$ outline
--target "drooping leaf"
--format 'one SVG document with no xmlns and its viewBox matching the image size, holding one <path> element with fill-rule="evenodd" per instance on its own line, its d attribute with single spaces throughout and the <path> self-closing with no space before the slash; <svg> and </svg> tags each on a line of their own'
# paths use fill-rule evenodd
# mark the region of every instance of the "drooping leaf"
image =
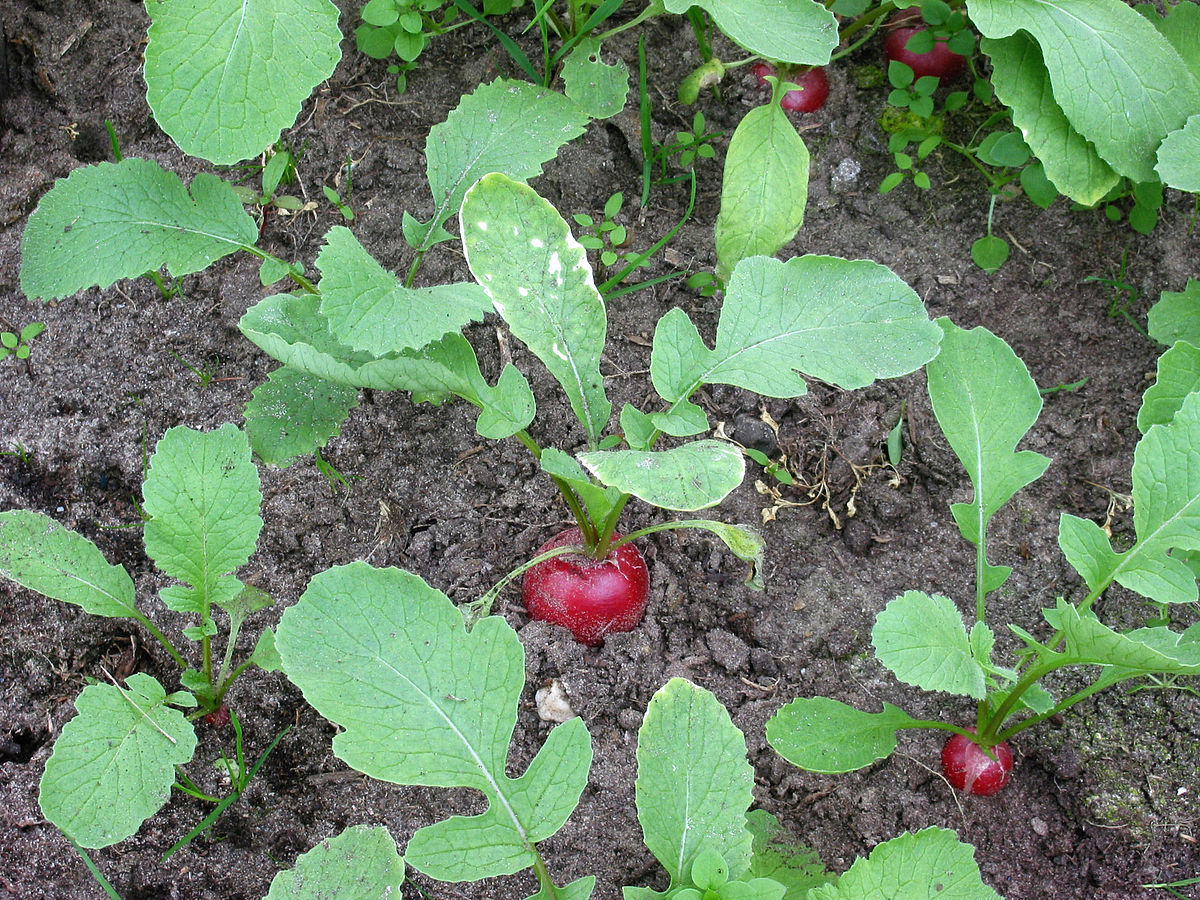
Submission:
<svg viewBox="0 0 1200 900">
<path fill-rule="evenodd" d="M 22 237 L 21 289 L 29 298 L 58 299 L 94 285 L 106 289 L 118 279 L 136 277 L 165 266 L 173 277 L 193 273 L 257 240 L 259 230 L 228 183 L 203 172 L 193 180 L 190 193 L 177 176 L 150 160 L 127 158 L 118 163 L 102 163 L 75 169 L 67 178 L 58 180 L 30 217 Z"/>
<path fill-rule="evenodd" d="M 1183 340 L 1200 348 L 1200 279 L 1189 278 L 1182 292 L 1162 291 L 1159 299 L 1148 312 L 1148 332 L 1153 339 L 1163 344 L 1170 345 Z"/>
<path fill-rule="evenodd" d="M 483 290 L 473 283 L 453 284 L 419 288 L 407 288 L 373 258 L 345 226 L 335 226 L 325 235 L 325 245 L 315 262 L 322 275 L 320 283 L 320 309 L 336 339 L 352 349 L 365 351 L 377 357 L 388 353 L 421 348 L 449 333 L 461 331 L 468 323 L 481 320 L 491 304 Z"/>
<path fill-rule="evenodd" d="M 1120 177 L 1097 153 L 1093 145 L 1075 130 L 1054 97 L 1052 86 L 1037 42 L 1024 31 L 1009 37 L 993 40 L 984 38 L 979 47 L 991 59 L 993 67 L 991 81 L 998 98 L 1012 110 L 1012 119 L 1032 152 L 1042 163 L 1044 173 L 1057 191 L 1088 207 L 1098 202 L 1116 185 Z"/>
<path fill-rule="evenodd" d="M 1065 513 L 1060 517 L 1059 546 L 1072 565 L 1095 594 L 1114 581 L 1158 602 L 1175 603 L 1197 600 L 1196 576 L 1182 560 L 1169 554 L 1171 550 L 1200 551 L 1200 392 L 1186 396 L 1171 422 L 1150 427 L 1136 446 L 1132 471 L 1132 492 L 1136 543 L 1124 553 L 1113 552 L 1108 536 L 1097 524 Z"/>
<path fill-rule="evenodd" d="M 289 367 L 281 367 L 270 373 L 267 381 L 255 388 L 245 410 L 245 429 L 252 451 L 266 464 L 286 468 L 295 458 L 312 453 L 326 444 L 330 438 L 338 434 L 342 423 L 357 403 L 357 389 L 329 381 Z"/>
<path fill-rule="evenodd" d="M 110 565 L 91 540 L 66 529 L 50 517 L 31 511 L 11 510 L 0 513 L 0 575 L 48 597 L 77 605 L 92 614 L 113 617 L 137 617 L 134 583 L 121 565 Z"/>
<path fill-rule="evenodd" d="M 714 695 L 680 678 L 673 678 L 650 700 L 639 732 L 637 752 L 638 773 L 635 788 L 637 811 L 646 846 L 669 873 L 672 886 L 685 883 L 699 851 L 706 848 L 719 852 L 729 867 L 729 879 L 737 879 L 749 868 L 753 844 L 745 814 L 752 800 L 753 770 L 746 759 L 745 739 Z"/>
<path fill-rule="evenodd" d="M 1193 193 L 1200 192 L 1200 112 L 1189 117 L 1183 127 L 1169 133 L 1164 139 L 1157 152 L 1157 163 L 1155 168 L 1164 183 L 1177 189 Z"/>
<path fill-rule="evenodd" d="M 1141 406 L 1138 413 L 1137 426 L 1143 434 L 1153 425 L 1170 423 L 1188 395 L 1200 389 L 1200 349 L 1188 342 L 1181 340 L 1162 354 L 1158 361 L 1155 382 L 1144 392 Z M 1199 287 L 1200 282 L 1189 282 Z"/>
<path fill-rule="evenodd" d="M 169 429 L 156 446 L 143 487 L 144 509 L 150 517 L 143 528 L 146 552 L 163 572 L 186 583 L 190 588 L 167 588 L 162 596 L 173 609 L 206 614 L 210 604 L 231 602 L 241 590 L 241 584 L 228 574 L 246 563 L 254 551 L 263 523 L 259 513 L 262 500 L 259 478 L 245 433 L 228 423 L 206 434 L 180 425 Z"/>
<path fill-rule="evenodd" d="M 145 673 L 129 675 L 124 689 L 109 683 L 89 684 L 74 701 L 79 713 L 64 726 L 44 769 L 38 800 L 45 817 L 84 848 L 106 847 L 130 836 L 167 801 L 175 776 L 175 767 L 191 760 L 196 744 L 195 732 L 180 711 L 166 706 L 166 694 L 160 683 Z"/>
<path fill-rule="evenodd" d="M 232 164 L 258 154 L 277 140 L 282 130 L 294 124 L 301 106 L 316 86 L 331 75 L 340 58 L 339 11 L 330 0 L 152 0 L 147 4 L 152 16 L 145 53 L 146 99 L 159 125 L 186 153 L 220 164 Z"/>
<path fill-rule="evenodd" d="M 725 280 L 740 260 L 757 255 L 772 256 L 795 236 L 802 224 L 807 201 L 809 174 L 809 151 L 785 112 L 777 103 L 754 108 L 742 118 L 731 139 L 725 159 L 720 210 L 715 226 L 715 244 L 718 261 L 717 274 Z"/>
<path fill-rule="evenodd" d="M 751 810 L 747 815 L 747 826 L 752 835 L 752 860 L 747 876 L 771 879 L 785 886 L 784 900 L 805 900 L 806 892 L 811 888 L 836 881 L 836 877 L 828 873 L 816 852 L 806 846 L 789 843 L 784 837 L 778 820 L 766 810 Z"/>
<path fill-rule="evenodd" d="M 487 811 L 471 817 L 455 816 L 418 830 L 407 845 L 406 861 L 434 879 L 456 881 L 511 874 L 534 864 L 533 845 L 557 832 L 577 803 L 591 764 L 590 740 L 582 719 L 574 718 L 554 729 L 523 775 L 513 778 L 506 775 L 506 761 L 524 678 L 524 653 L 515 632 L 500 617 L 485 617 L 467 632 L 462 615 L 445 596 L 414 575 L 395 569 L 376 569 L 360 561 L 315 575 L 298 603 L 285 612 L 275 639 L 286 673 L 317 711 L 343 729 L 333 740 L 334 753 L 358 771 L 397 784 L 474 788 L 487 798 Z"/>
<path fill-rule="evenodd" d="M 989 518 L 1018 491 L 1042 475 L 1051 460 L 1033 451 L 1015 451 L 1016 445 L 1036 420 L 1043 401 L 1024 364 L 1004 341 L 980 327 L 965 331 L 944 318 L 937 320 L 944 333 L 940 355 L 927 366 L 929 394 L 936 419 L 947 440 L 970 477 L 974 491 L 971 502 L 951 504 L 952 513 L 963 537 L 986 552 L 986 531 Z M 977 573 L 986 592 L 999 588 L 1011 571 L 1010 567 L 989 565 L 984 556 L 982 572 Z"/>
<path fill-rule="evenodd" d="M 560 147 L 581 134 L 589 118 L 578 104 L 563 95 L 523 82 L 498 79 L 465 96 L 444 122 L 431 128 L 425 147 L 428 180 L 433 194 L 434 215 L 424 224 L 406 214 L 404 220 L 404 237 L 418 252 L 453 237 L 442 226 L 457 212 L 468 189 L 485 174 L 499 171 L 515 179 L 527 180 L 541 174 L 541 164 L 554 157 Z"/>
<path fill-rule="evenodd" d="M 827 773 L 847 772 L 862 768 L 891 754 L 897 746 L 896 731 L 903 728 L 920 727 L 918 722 L 898 708 L 885 702 L 881 713 L 864 712 L 830 698 L 797 698 L 783 707 L 767 722 L 767 738 L 772 747 L 792 764 L 809 771 Z"/>
<path fill-rule="evenodd" d="M 1062 631 L 1066 642 L 1065 653 L 1077 662 L 1105 665 L 1146 673 L 1188 675 L 1200 675 L 1200 637 L 1173 631 L 1164 626 L 1141 628 L 1125 633 L 1119 633 L 1100 622 L 1091 613 L 1083 613 L 1060 597 L 1054 610 L 1044 610 L 1046 619 L 1054 627 Z"/>
<path fill-rule="evenodd" d="M 599 367 L 607 335 L 607 315 L 584 250 L 557 211 L 531 188 L 502 174 L 494 173 L 481 179 L 465 196 L 460 214 L 464 252 L 472 272 L 512 331 L 544 363 L 563 388 L 593 447 L 597 444 L 611 413 Z"/>
<path fill-rule="evenodd" d="M 773 0 L 701 0 L 697 3 L 687 0 L 664 0 L 667 11 L 676 14 L 684 13 L 695 4 L 709 13 L 720 30 L 734 42 L 755 53 L 771 59 L 800 64 L 825 65 L 838 43 L 837 21 L 832 13 L 816 0 L 798 0 L 782 4 Z"/>
<path fill-rule="evenodd" d="M 688 397 L 703 384 L 731 384 L 771 397 L 796 397 L 808 390 L 799 373 L 849 389 L 866 386 L 878 378 L 908 374 L 935 356 L 942 331 L 929 318 L 915 292 L 887 268 L 869 261 L 805 255 L 783 263 L 761 256 L 741 261 L 735 268 L 720 315 L 714 349 L 708 350 L 693 323 L 682 310 L 672 309 L 658 321 L 653 344 L 651 374 L 655 389 L 671 404 Z"/>
<path fill-rule="evenodd" d="M 575 47 L 564 62 L 561 74 L 567 96 L 578 104 L 591 118 L 602 119 L 615 115 L 624 109 L 629 85 L 629 73 L 624 61 L 619 59 L 613 64 L 605 64 L 601 57 L 601 43 L 594 38 L 584 38 Z"/>
<path fill-rule="evenodd" d="M 976 659 L 961 615 L 952 601 L 942 595 L 908 591 L 889 602 L 877 617 L 872 632 L 872 642 L 878 659 L 902 681 L 929 690 L 938 690 L 982 700 L 986 695 L 985 672 Z"/>
<path fill-rule="evenodd" d="M 637 497 L 655 506 L 678 511 L 694 511 L 716 505 L 743 481 L 745 466 L 744 456 L 736 446 L 722 441 L 706 439 L 659 451 L 621 450 L 592 451 L 579 454 L 578 461 L 604 484 Z"/>
<path fill-rule="evenodd" d="M 986 38 L 1006 38 L 1024 29 L 1038 42 L 1056 101 L 1073 128 L 1095 146 L 1097 152 L 1115 171 L 1138 182 L 1156 181 L 1155 153 L 1166 134 L 1183 126 L 1188 116 L 1200 108 L 1200 86 L 1174 48 L 1147 20 L 1121 0 L 1057 0 L 1053 4 L 1035 0 L 968 0 L 970 20 Z M 1087 48 L 1086 61 L 1080 59 L 1081 48 Z"/>
<path fill-rule="evenodd" d="M 1002 900 L 999 894 L 984 884 L 971 846 L 959 841 L 954 831 L 929 826 L 914 834 L 906 833 L 876 846 L 867 858 L 860 858 L 833 884 L 819 887 L 809 893 L 807 900 L 923 900 L 934 897 L 940 900 Z"/>
<path fill-rule="evenodd" d="M 340 898 L 354 898 L 386 900 L 400 897 L 400 888 L 404 880 L 404 861 L 386 828 L 355 825 L 322 842 L 297 858 L 294 868 L 279 872 L 272 880 L 269 892 L 264 900 L 336 900 Z"/>
</svg>

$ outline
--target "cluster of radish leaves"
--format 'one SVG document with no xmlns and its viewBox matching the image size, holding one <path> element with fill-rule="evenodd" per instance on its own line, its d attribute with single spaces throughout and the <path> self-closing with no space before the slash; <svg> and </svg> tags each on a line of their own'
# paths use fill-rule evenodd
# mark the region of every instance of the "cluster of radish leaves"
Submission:
<svg viewBox="0 0 1200 900">
<path fill-rule="evenodd" d="M 576 716 L 553 729 L 522 775 L 509 776 L 506 764 L 525 678 L 524 652 L 518 636 L 503 618 L 488 615 L 469 626 L 448 597 L 412 573 L 358 562 L 319 573 L 279 623 L 277 643 L 284 670 L 314 708 L 341 729 L 333 741 L 333 753 L 357 771 L 386 782 L 441 788 L 466 787 L 482 793 L 488 808 L 476 815 L 451 817 L 418 829 L 408 841 L 402 862 L 438 881 L 463 882 L 533 870 L 538 880 L 537 900 L 587 900 L 596 882 L 591 875 L 557 886 L 537 845 L 562 829 L 586 786 L 593 757 L 586 724 Z M 743 736 L 711 693 L 675 678 L 651 698 L 638 736 L 636 806 L 646 845 L 671 879 L 665 893 L 641 887 L 624 887 L 626 900 L 668 897 L 680 900 L 832 900 L 883 896 L 902 883 L 942 886 L 939 896 L 983 899 L 997 896 L 982 884 L 969 846 L 959 843 L 953 832 L 932 828 L 883 843 L 839 878 L 825 873 L 813 852 L 778 842 L 779 824 L 765 811 L 749 812 L 754 778 Z M 399 888 L 404 870 L 392 839 L 385 830 L 356 827 L 301 857 L 295 871 L 278 874 L 268 898 L 321 896 L 312 867 L 333 885 L 368 876 L 373 886 Z"/>
<path fill-rule="evenodd" d="M 40 513 L 19 510 L 0 513 L 0 575 L 48 597 L 77 605 L 93 615 L 132 619 L 146 629 L 180 669 L 181 690 L 170 691 L 148 673 L 130 674 L 123 687 L 116 679 L 92 683 L 76 698 L 77 715 L 64 726 L 43 773 L 39 800 L 44 816 L 81 847 L 105 847 L 130 836 L 167 801 L 178 768 L 191 760 L 198 741 L 191 720 L 220 711 L 232 682 L 251 666 L 277 672 L 279 661 L 271 628 L 263 628 L 252 651 L 235 663 L 237 639 L 248 617 L 273 603 L 269 595 L 229 574 L 249 561 L 261 529 L 259 476 L 244 432 L 228 424 L 206 434 L 180 426 L 168 430 L 154 450 L 143 489 L 145 551 L 164 574 L 183 583 L 163 588 L 158 595 L 170 611 L 192 617 L 198 623 L 182 630 L 183 636 L 197 645 L 195 652 L 178 646 L 138 608 L 133 580 L 121 565 L 110 565 L 95 544 Z M 213 639 L 219 632 L 217 610 L 223 613 L 225 636 L 223 656 L 215 657 Z"/>
<path fill-rule="evenodd" d="M 799 767 L 817 772 L 845 772 L 861 768 L 895 751 L 899 729 L 934 728 L 963 735 L 986 752 L 1020 732 L 1115 684 L 1141 677 L 1200 675 L 1200 623 L 1180 632 L 1168 628 L 1170 605 L 1197 601 L 1196 554 L 1200 547 L 1200 350 L 1179 342 L 1161 358 L 1157 383 L 1147 391 L 1137 423 L 1143 434 L 1136 448 L 1132 472 L 1135 543 L 1122 553 L 1113 551 L 1108 534 L 1094 523 L 1063 512 L 1058 544 L 1087 587 L 1086 596 L 1074 603 L 1062 598 L 1042 614 L 1052 634 L 1042 641 L 1015 623 L 1006 627 L 1021 642 L 1011 666 L 992 659 L 996 636 L 987 619 L 986 597 L 1004 584 L 1012 569 L 988 561 L 987 530 L 990 519 L 1015 493 L 1040 477 L 1051 460 L 1038 453 L 1014 449 L 1038 417 L 1042 398 L 1024 365 L 1001 339 L 983 329 L 961 330 L 944 318 L 942 351 L 927 367 L 930 398 L 939 426 L 970 477 L 973 497 L 950 508 L 961 533 L 976 549 L 974 619 L 968 630 L 953 599 L 912 589 L 892 600 L 878 616 L 871 635 L 876 657 L 902 681 L 930 691 L 942 691 L 975 701 L 975 720 L 970 730 L 958 723 L 920 720 L 885 702 L 883 712 L 864 712 L 831 698 L 800 698 L 784 706 L 767 725 L 768 740 L 779 753 Z M 1120 633 L 1100 621 L 1093 607 L 1114 582 L 1146 597 L 1159 612 L 1151 625 Z M 1053 673 L 1068 667 L 1096 672 L 1089 684 L 1061 698 L 1054 694 Z"/>
</svg>

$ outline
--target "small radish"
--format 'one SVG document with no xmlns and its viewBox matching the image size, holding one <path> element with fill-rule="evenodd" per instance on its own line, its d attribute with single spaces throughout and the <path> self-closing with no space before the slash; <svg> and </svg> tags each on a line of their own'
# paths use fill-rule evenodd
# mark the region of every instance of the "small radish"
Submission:
<svg viewBox="0 0 1200 900">
<path fill-rule="evenodd" d="M 942 751 L 943 774 L 955 789 L 981 796 L 990 796 L 1001 790 L 1010 780 L 1013 763 L 1011 750 L 1007 742 L 1001 741 L 990 748 L 996 759 L 991 758 L 986 751 L 968 737 L 955 733 L 945 744 Z"/>
<path fill-rule="evenodd" d="M 787 92 L 781 100 L 781 106 L 785 111 L 812 112 L 819 110 L 824 104 L 829 94 L 829 83 L 824 68 L 814 67 L 799 73 L 786 75 L 785 80 L 798 84 L 801 89 Z M 755 75 L 760 86 L 765 85 L 767 76 L 776 74 L 776 69 L 767 62 L 760 62 L 753 65 L 751 70 Z"/>
<path fill-rule="evenodd" d="M 207 713 L 203 717 L 206 724 L 216 728 L 223 728 L 229 725 L 231 720 L 230 712 L 228 708 L 225 704 L 221 704 L 218 708 Z"/>
<path fill-rule="evenodd" d="M 905 48 L 914 34 L 925 31 L 927 27 L 917 15 L 901 13 L 888 23 L 889 32 L 883 45 L 887 59 L 903 63 L 912 68 L 916 78 L 934 76 L 945 82 L 958 78 L 966 69 L 966 57 L 950 50 L 945 39 L 936 39 L 932 49 L 923 53 L 915 53 Z"/>
<path fill-rule="evenodd" d="M 524 574 L 521 598 L 530 617 L 569 628 L 577 642 L 598 647 L 607 633 L 632 631 L 641 621 L 647 604 L 649 583 L 647 566 L 641 553 L 631 542 L 610 551 L 601 561 L 576 552 L 555 557 L 533 566 Z M 540 547 L 539 554 L 564 545 L 584 543 L 579 528 L 570 528 Z M 621 536 L 613 533 L 613 541 Z"/>
</svg>

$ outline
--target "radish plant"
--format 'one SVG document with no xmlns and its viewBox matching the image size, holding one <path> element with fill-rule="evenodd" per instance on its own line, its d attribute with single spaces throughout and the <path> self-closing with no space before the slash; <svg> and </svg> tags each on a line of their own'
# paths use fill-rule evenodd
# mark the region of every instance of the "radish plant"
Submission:
<svg viewBox="0 0 1200 900">
<path fill-rule="evenodd" d="M 911 589 L 888 603 L 876 620 L 871 637 L 877 659 L 904 683 L 973 700 L 973 723 L 919 720 L 887 702 L 881 712 L 865 712 L 830 698 L 801 698 L 786 705 L 768 722 L 768 740 L 788 761 L 814 772 L 845 772 L 863 767 L 894 752 L 900 729 L 933 728 L 952 733 L 943 753 L 944 772 L 954 786 L 980 794 L 992 794 L 1008 781 L 1013 759 L 1007 743 L 1021 732 L 1108 687 L 1136 678 L 1200 676 L 1200 624 L 1179 632 L 1169 629 L 1171 605 L 1197 601 L 1197 580 L 1191 564 L 1200 546 L 1200 396 L 1196 391 L 1195 349 L 1181 343 L 1162 357 L 1158 383 L 1147 392 L 1138 425 L 1145 432 L 1136 449 L 1132 471 L 1135 541 L 1125 552 L 1114 552 L 1108 534 L 1094 523 L 1063 512 L 1058 545 L 1087 588 L 1077 603 L 1061 597 L 1042 613 L 1051 635 L 1041 640 L 1016 623 L 1006 627 L 1021 643 L 1009 664 L 994 661 L 996 635 L 987 618 L 987 597 L 1006 582 L 1012 568 L 988 561 L 988 522 L 1014 494 L 1040 477 L 1051 460 L 1035 452 L 1014 450 L 1038 416 L 1042 400 L 1024 365 L 1003 341 L 981 328 L 966 331 L 941 318 L 944 333 L 941 354 L 927 366 L 930 400 L 939 426 L 971 478 L 972 499 L 950 506 L 961 535 L 975 548 L 975 593 L 971 627 L 967 628 L 953 599 Z M 1157 615 L 1149 626 L 1121 632 L 1101 623 L 1094 606 L 1114 583 L 1140 594 L 1154 604 Z M 1067 668 L 1096 671 L 1088 684 L 1060 698 L 1053 674 Z"/>
<path fill-rule="evenodd" d="M 253 553 L 261 527 L 259 479 L 245 434 L 229 424 L 206 434 L 180 426 L 167 431 L 152 454 L 143 490 L 145 551 L 163 573 L 182 583 L 164 588 L 158 596 L 171 611 L 192 617 L 196 623 L 181 630 L 194 649 L 179 645 L 138 607 L 133 581 L 121 565 L 110 565 L 92 542 L 32 510 L 0 512 L 0 575 L 43 595 L 79 606 L 93 615 L 136 620 L 178 666 L 181 689 L 168 692 L 155 677 L 141 672 L 90 683 L 76 699 L 78 714 L 65 725 L 46 764 L 38 798 L 44 816 L 80 847 L 103 848 L 129 837 L 167 801 L 172 785 L 202 798 L 186 776 L 176 785 L 177 769 L 191 760 L 198 740 L 191 722 L 204 715 L 228 717 L 224 699 L 233 682 L 252 665 L 273 672 L 279 667 L 272 630 L 264 627 L 251 651 L 238 657 L 237 640 L 248 618 L 273 602 L 267 594 L 232 575 Z M 225 630 L 224 651 L 217 656 L 213 638 Z"/>
</svg>

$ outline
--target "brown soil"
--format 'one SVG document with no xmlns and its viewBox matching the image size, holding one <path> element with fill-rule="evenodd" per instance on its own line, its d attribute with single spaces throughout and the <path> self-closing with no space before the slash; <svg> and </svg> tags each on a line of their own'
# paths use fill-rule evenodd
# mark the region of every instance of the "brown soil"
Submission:
<svg viewBox="0 0 1200 900">
<path fill-rule="evenodd" d="M 720 545 L 696 535 L 658 534 L 643 542 L 654 586 L 645 624 L 590 651 L 553 626 L 530 624 L 510 590 L 497 609 L 520 630 L 529 679 L 511 759 L 518 772 L 546 737 L 531 698 L 544 679 L 560 678 L 593 735 L 596 762 L 578 810 L 543 848 L 557 879 L 597 874 L 596 900 L 618 898 L 621 884 L 662 884 L 656 865 L 642 844 L 633 802 L 635 734 L 649 696 L 674 674 L 713 690 L 745 733 L 758 780 L 756 799 L 838 872 L 882 840 L 933 824 L 952 828 L 975 846 L 985 880 L 1008 899 L 1166 897 L 1139 885 L 1197 876 L 1199 699 L 1181 691 L 1110 692 L 1018 740 L 1016 782 L 994 799 L 958 797 L 934 770 L 939 741 L 930 733 L 905 734 L 895 757 L 845 777 L 802 773 L 781 760 L 764 742 L 764 721 L 791 697 L 823 694 L 872 709 L 888 700 L 921 717 L 969 718 L 966 703 L 901 686 L 872 659 L 868 634 L 876 612 L 905 588 L 943 592 L 969 607 L 973 555 L 955 530 L 947 505 L 969 495 L 969 482 L 935 427 L 920 374 L 848 394 L 818 384 L 802 399 L 765 403 L 798 475 L 827 486 L 832 505 L 786 508 L 763 527 L 769 545 L 763 594 L 741 587 L 742 566 Z M 86 535 L 133 574 L 144 608 L 174 632 L 185 624 L 156 599 L 163 580 L 143 554 L 137 506 L 145 454 L 169 426 L 239 422 L 250 392 L 275 365 L 237 332 L 238 317 L 263 295 L 252 259 L 236 256 L 184 281 L 183 296 L 164 301 L 145 278 L 44 306 L 18 292 L 19 242 L 27 215 L 57 177 L 111 156 L 104 121 L 112 121 L 126 156 L 150 156 L 188 180 L 199 169 L 161 134 L 146 108 L 139 60 L 147 22 L 141 3 L 13 0 L 0 11 L 8 60 L 0 117 L 0 315 L 11 322 L 46 321 L 30 365 L 0 363 L 0 449 L 27 448 L 30 460 L 0 456 L 0 508 L 38 509 Z M 1109 309 L 1113 290 L 1088 278 L 1124 270 L 1138 320 L 1162 290 L 1181 290 L 1200 259 L 1192 199 L 1170 191 L 1157 230 L 1148 238 L 1060 200 L 1045 213 L 1022 201 L 1000 205 L 996 227 L 1015 247 L 1011 261 L 993 277 L 973 267 L 968 251 L 986 219 L 987 195 L 977 176 L 957 158 L 933 159 L 934 190 L 876 192 L 890 162 L 878 123 L 883 92 L 857 90 L 841 64 L 826 109 L 797 121 L 814 156 L 807 224 L 783 255 L 819 252 L 888 264 L 920 293 L 932 314 L 991 329 L 1012 344 L 1040 385 L 1086 384 L 1046 395 L 1044 413 L 1024 444 L 1053 458 L 1048 474 L 995 518 L 991 558 L 1016 570 L 991 607 L 997 622 L 1037 628 L 1038 610 L 1081 586 L 1055 545 L 1060 510 L 1102 521 L 1112 501 L 1129 491 L 1136 411 L 1159 349 Z M 566 523 L 567 515 L 518 444 L 481 445 L 467 408 L 414 406 L 406 395 L 368 391 L 324 456 L 353 482 L 337 490 L 308 461 L 263 473 L 265 530 L 247 574 L 280 601 L 264 617 L 272 624 L 318 571 L 357 559 L 412 569 L 459 602 L 473 599 Z M 160 855 L 209 809 L 179 796 L 131 839 L 92 855 L 124 898 L 258 898 L 299 853 L 354 823 L 386 824 L 402 849 L 415 828 L 475 803 L 467 792 L 410 789 L 373 782 L 350 771 L 329 752 L 332 731 L 281 674 L 245 676 L 232 694 L 253 758 L 285 727 L 293 727 L 246 793 L 213 831 L 163 864 Z M 401 237 L 401 213 L 429 214 L 422 150 L 427 130 L 481 81 L 515 71 L 484 30 L 467 28 L 433 45 L 405 95 L 347 39 L 336 75 L 309 100 L 286 140 L 302 150 L 299 191 L 319 202 L 315 212 L 267 223 L 267 249 L 312 265 L 324 231 L 342 219 L 320 196 L 353 157 L 353 231 L 382 263 L 403 272 L 412 258 Z M 133 647 L 136 668 L 169 678 L 169 662 L 128 622 L 99 619 L 0 581 L 0 897 L 102 897 L 71 846 L 39 816 L 36 787 L 46 758 L 84 682 Z M 563 212 L 597 212 L 616 189 L 633 198 L 641 185 L 636 102 L 612 121 L 594 123 L 533 184 Z M 675 281 L 613 301 L 608 371 L 614 404 L 647 395 L 648 338 L 659 316 L 678 304 L 711 334 L 718 306 Z M 677 80 L 699 61 L 689 29 L 661 22 L 646 29 L 658 140 L 691 121 L 671 100 Z M 696 213 L 651 273 L 710 267 L 725 137 L 718 141 L 718 162 L 703 162 Z M 699 103 L 713 128 L 729 130 L 762 95 L 744 69 Z M 626 204 L 636 246 L 646 246 L 681 217 L 687 199 L 678 186 L 655 189 L 645 214 Z M 712 417 L 747 442 L 761 433 L 759 398 L 719 387 L 702 398 Z M 511 898 L 532 887 L 531 877 L 450 886 L 412 875 L 427 897 Z M 723 521 L 756 523 L 768 502 L 750 480 L 714 512 Z M 424 261 L 422 283 L 469 278 L 460 253 L 445 243 Z M 883 438 L 907 402 L 906 450 L 896 473 L 881 466 Z M 217 788 L 210 764 L 231 739 L 204 725 L 193 776 Z M 1114 589 L 1101 605 L 1109 621 L 1133 622 L 1146 610 L 1136 597 Z M 534 373 L 544 423 L 566 422 L 560 398 Z M 497 368 L 496 334 L 490 324 L 471 331 L 486 370 Z M 632 503 L 622 523 L 627 530 L 657 521 L 660 513 Z M 570 449 L 578 434 L 543 423 L 538 438 Z M 1131 513 L 1118 504 L 1112 527 L 1131 534 Z M 617 41 L 611 49 L 636 68 L 635 44 Z M 205 388 L 185 363 L 215 372 Z M 354 27 L 353 3 L 343 2 L 343 32 Z M 866 47 L 851 64 L 875 64 L 875 49 Z M 529 372 L 529 355 L 514 345 L 514 360 Z"/>
</svg>

